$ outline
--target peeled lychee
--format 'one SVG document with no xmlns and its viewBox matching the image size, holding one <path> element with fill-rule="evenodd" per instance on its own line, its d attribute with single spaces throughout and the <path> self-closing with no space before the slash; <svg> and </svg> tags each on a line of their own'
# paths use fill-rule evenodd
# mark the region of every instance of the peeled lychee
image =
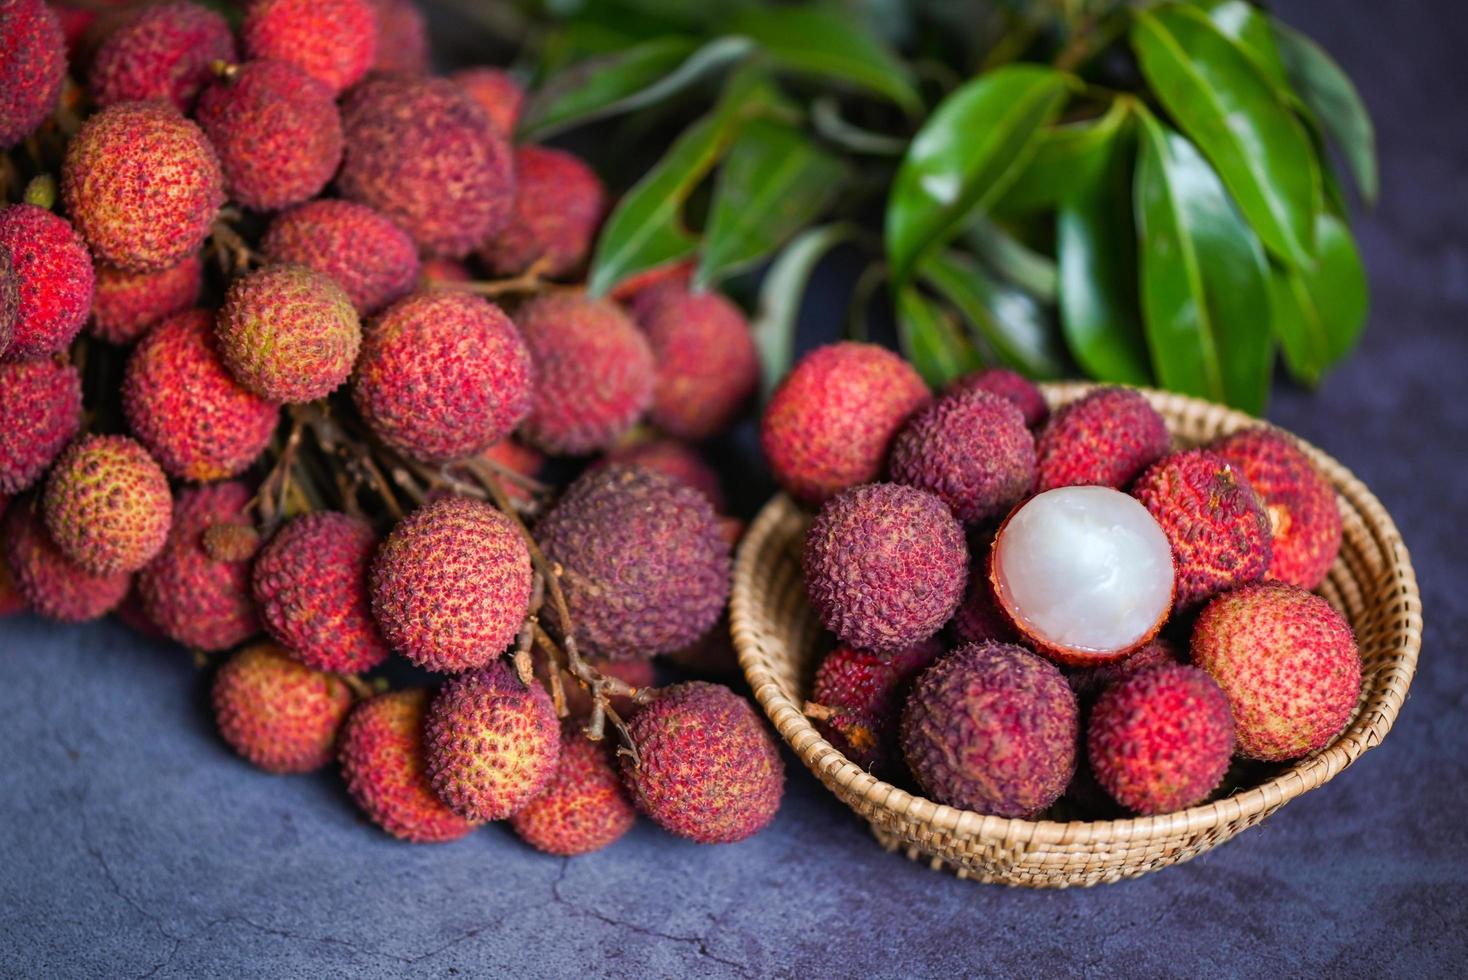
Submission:
<svg viewBox="0 0 1468 980">
<path fill-rule="evenodd" d="M 331 276 L 347 293 L 360 316 L 369 316 L 412 291 L 419 279 L 420 263 L 412 238 L 390 220 L 367 206 L 340 200 L 316 200 L 286 211 L 273 220 L 261 243 L 261 253 L 269 262 L 304 265 Z"/>
<path fill-rule="evenodd" d="M 325 765 L 334 755 L 337 732 L 353 703 L 352 691 L 340 677 L 301 665 L 272 644 L 260 643 L 242 650 L 220 667 L 212 687 L 212 703 L 220 734 L 237 753 L 260 768 L 275 773 L 306 773 Z"/>
<path fill-rule="evenodd" d="M 722 512 L 728 509 L 719 476 L 696 449 L 675 439 L 662 437 L 654 437 L 618 447 L 607 455 L 604 465 L 616 464 L 641 466 L 661 472 L 684 484 L 697 490 L 707 497 L 716 512 Z"/>
<path fill-rule="evenodd" d="M 554 774 L 539 794 L 510 819 L 511 828 L 527 843 L 543 852 L 564 856 L 580 855 L 604 848 L 624 835 L 635 824 L 636 810 L 627 797 L 613 764 L 611 753 L 604 742 L 592 742 L 581 733 L 579 723 L 569 719 L 562 724 L 559 759 Z"/>
<path fill-rule="evenodd" d="M 16 494 L 34 484 L 80 428 L 82 407 L 81 381 L 77 369 L 70 364 L 48 358 L 10 363 L 0 362 L 0 432 L 5 434 L 0 441 L 0 493 Z"/>
<path fill-rule="evenodd" d="M 0 48 L 6 55 L 0 62 L 0 151 L 16 145 L 38 128 L 57 105 L 66 74 L 67 62 L 62 31 L 50 6 L 41 0 L 10 0 L 0 6 Z"/>
<path fill-rule="evenodd" d="M 236 57 L 234 38 L 228 23 L 219 13 L 191 2 L 168 2 L 137 8 L 109 32 L 95 53 L 87 78 L 89 91 L 97 105 L 103 107 L 128 101 L 167 100 L 183 113 L 192 109 L 199 92 L 213 78 L 211 66 L 217 61 L 231 63 Z"/>
<path fill-rule="evenodd" d="M 199 255 L 191 255 L 177 265 L 156 271 L 139 273 L 104 265 L 96 268 L 96 285 L 89 330 L 92 335 L 114 344 L 122 345 L 134 342 L 158 322 L 189 309 L 197 303 L 203 286 L 203 267 Z"/>
<path fill-rule="evenodd" d="M 501 133 L 508 137 L 513 135 L 517 126 L 525 96 L 522 86 L 506 71 L 495 67 L 477 66 L 460 70 L 450 75 L 450 79 L 467 93 L 483 108 Z"/>
<path fill-rule="evenodd" d="M 0 542 L 5 560 L 18 592 L 33 611 L 47 618 L 63 622 L 81 622 L 101 617 L 121 603 L 130 586 L 131 578 L 128 572 L 94 573 L 71 561 L 51 539 L 44 526 L 38 502 L 28 496 L 11 503 L 6 510 Z"/>
<path fill-rule="evenodd" d="M 1038 491 L 1077 485 L 1097 485 L 1123 489 L 1145 469 L 1169 451 L 1170 437 L 1164 420 L 1140 393 L 1127 388 L 1112 387 L 1099 389 L 1057 411 L 1037 439 Z"/>
<path fill-rule="evenodd" d="M 326 85 L 334 96 L 346 90 L 363 78 L 374 63 L 379 43 L 377 16 L 368 0 L 252 0 L 239 31 L 244 53 L 251 59 L 271 59 L 288 62 Z M 381 42 L 391 44 L 391 38 Z"/>
<path fill-rule="evenodd" d="M 67 221 L 38 206 L 23 203 L 0 208 L 0 248 L 8 252 L 16 291 L 16 303 L 10 342 L 1 352 L 9 361 L 37 358 L 65 350 L 86 321 L 93 303 L 94 273 L 91 258 L 83 241 Z"/>
<path fill-rule="evenodd" d="M 125 436 L 86 435 L 71 444 L 58 459 L 47 480 L 44 498 L 44 517 L 52 539 L 69 558 L 93 573 L 131 572 L 140 569 L 162 549 L 171 526 L 173 502 L 165 472 L 138 442 Z"/>
<path fill-rule="evenodd" d="M 1043 424 L 1049 417 L 1048 404 L 1042 392 L 1030 381 L 1014 371 L 1001 368 L 991 368 L 968 374 L 954 381 L 948 390 L 949 394 L 964 390 L 981 389 L 1009 400 L 1021 410 L 1027 426 L 1034 429 Z"/>
<path fill-rule="evenodd" d="M 594 171 L 574 155 L 559 150 L 530 145 L 514 149 L 516 191 L 513 211 L 508 223 L 492 236 L 478 253 L 495 276 L 515 276 L 536 266 L 546 278 L 568 277 L 583 264 L 605 210 L 605 191 Z"/>
</svg>

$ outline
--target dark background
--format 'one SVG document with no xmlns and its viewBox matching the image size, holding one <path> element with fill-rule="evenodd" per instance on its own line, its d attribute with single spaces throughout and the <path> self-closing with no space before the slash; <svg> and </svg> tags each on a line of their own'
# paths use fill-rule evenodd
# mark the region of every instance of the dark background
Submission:
<svg viewBox="0 0 1468 980">
<path fill-rule="evenodd" d="M 1468 669 L 1462 636 L 1468 624 L 1462 556 L 1468 497 L 1460 454 L 1468 450 L 1468 149 L 1462 106 L 1468 87 L 1468 32 L 1449 2 L 1344 3 L 1278 2 L 1281 15 L 1320 40 L 1358 81 L 1379 125 L 1384 188 L 1381 205 L 1358 228 L 1375 295 L 1364 346 L 1314 394 L 1281 386 L 1268 416 L 1334 454 L 1369 484 L 1393 513 L 1412 551 L 1424 593 L 1426 630 L 1420 671 L 1391 738 L 1334 781 L 1198 860 L 1130 882 L 1088 890 L 1033 892 L 963 882 L 882 852 L 858 820 L 790 758 L 786 804 L 771 829 L 747 843 L 710 849 L 676 840 L 645 822 L 610 850 L 566 862 L 533 852 L 498 825 L 449 846 L 400 845 L 359 818 L 335 776 L 268 777 L 233 757 L 213 733 L 204 698 L 206 680 L 180 649 L 141 640 L 113 621 L 69 629 L 22 617 L 0 625 L 0 975 L 113 977 L 471 975 L 745 976 L 1080 975 L 1461 975 L 1468 963 Z M 819 280 L 804 314 L 806 344 L 835 335 L 849 282 L 838 267 Z"/>
</svg>

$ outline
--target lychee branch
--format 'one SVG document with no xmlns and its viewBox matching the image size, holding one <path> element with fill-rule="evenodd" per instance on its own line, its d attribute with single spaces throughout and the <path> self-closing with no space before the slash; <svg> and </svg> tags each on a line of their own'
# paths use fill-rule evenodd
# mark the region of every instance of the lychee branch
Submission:
<svg viewBox="0 0 1468 980">
<path fill-rule="evenodd" d="M 492 298 L 507 295 L 538 292 L 547 288 L 549 284 L 544 277 L 551 267 L 552 259 L 544 256 L 537 260 L 523 273 L 517 276 L 505 279 L 484 281 L 467 281 L 435 280 L 433 284 L 436 288 L 455 290 Z"/>
</svg>

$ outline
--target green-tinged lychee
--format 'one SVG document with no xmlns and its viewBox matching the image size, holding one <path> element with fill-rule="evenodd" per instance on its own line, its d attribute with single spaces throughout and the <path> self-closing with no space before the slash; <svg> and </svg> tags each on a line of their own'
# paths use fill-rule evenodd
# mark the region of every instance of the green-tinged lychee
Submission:
<svg viewBox="0 0 1468 980">
<path fill-rule="evenodd" d="M 83 241 L 67 221 L 38 206 L 23 203 L 0 208 L 0 248 L 7 252 L 15 289 L 15 304 L 9 344 L 0 351 L 9 360 L 34 359 L 65 350 L 86 321 L 93 303 L 94 275 L 92 260 Z"/>
<path fill-rule="evenodd" d="M 1039 428 L 1049 417 L 1049 406 L 1043 394 L 1036 385 L 1021 375 L 1011 370 L 1000 368 L 989 368 L 962 376 L 949 386 L 948 393 L 977 388 L 1005 398 L 1017 406 L 1024 416 L 1026 425 L 1032 429 Z"/>
<path fill-rule="evenodd" d="M 334 96 L 348 89 L 364 77 L 374 62 L 379 44 L 377 16 L 368 0 L 254 0 L 247 8 L 239 36 L 245 53 L 251 59 L 272 59 L 290 63 L 326 85 Z M 390 37 L 380 43 L 392 44 Z"/>
<path fill-rule="evenodd" d="M 212 689 L 213 710 L 221 736 L 240 755 L 263 770 L 276 773 L 300 773 L 318 769 L 333 758 L 338 731 L 353 703 L 352 689 L 338 676 L 305 667 L 271 643 L 259 643 L 240 651 L 219 668 Z"/>
<path fill-rule="evenodd" d="M 0 545 L 17 590 L 28 606 L 41 616 L 63 622 L 81 622 L 101 617 L 120 603 L 130 587 L 131 575 L 125 572 L 98 574 L 89 571 L 69 559 L 51 539 L 44 526 L 39 504 L 32 496 L 13 501 L 6 510 Z"/>
<path fill-rule="evenodd" d="M 615 465 L 642 466 L 662 473 L 701 492 L 710 502 L 716 512 L 721 513 L 727 509 L 727 501 L 718 475 L 696 448 L 675 439 L 664 437 L 653 437 L 622 445 L 611 451 L 599 465 Z"/>
<path fill-rule="evenodd" d="M 412 238 L 390 220 L 367 206 L 340 200 L 316 200 L 286 211 L 273 220 L 261 243 L 261 254 L 270 262 L 304 265 L 331 276 L 347 293 L 361 317 L 369 316 L 412 291 L 420 276 L 420 262 Z"/>
<path fill-rule="evenodd" d="M 476 66 L 456 71 L 448 77 L 463 89 L 488 115 L 499 131 L 508 136 L 513 135 L 517 126 L 525 97 L 524 88 L 507 72 L 498 68 L 483 66 Z"/>
<path fill-rule="evenodd" d="M 33 485 L 80 428 L 82 405 L 81 381 L 77 369 L 69 363 L 48 359 L 0 364 L 0 431 L 5 435 L 0 441 L 0 493 L 15 494 Z"/>
<path fill-rule="evenodd" d="M 12 0 L 0 5 L 0 47 L 6 55 L 0 62 L 0 149 L 6 149 L 19 143 L 38 128 L 56 107 L 66 75 L 67 61 L 62 30 L 51 7 L 41 0 Z"/>
<path fill-rule="evenodd" d="M 478 252 L 482 260 L 497 276 L 515 276 L 535 266 L 544 277 L 565 278 L 578 270 L 583 264 L 606 207 L 604 188 L 593 170 L 573 154 L 528 144 L 514 150 L 516 192 L 513 212 L 507 224 L 493 235 Z"/>
<path fill-rule="evenodd" d="M 1099 485 L 1123 489 L 1142 472 L 1169 451 L 1170 437 L 1164 420 L 1141 394 L 1128 388 L 1102 388 L 1057 410 L 1037 439 L 1038 491 L 1076 485 Z"/>
<path fill-rule="evenodd" d="M 201 89 L 210 81 L 214 62 L 232 62 L 236 56 L 234 38 L 227 20 L 215 11 L 191 2 L 167 2 L 135 8 L 105 36 L 92 60 L 87 78 L 88 88 L 96 104 L 103 107 L 128 101 L 167 100 L 182 112 L 189 112 Z"/>
<path fill-rule="evenodd" d="M 47 480 L 43 502 L 44 518 L 52 539 L 69 558 L 93 573 L 131 572 L 140 569 L 162 549 L 171 526 L 173 502 L 165 472 L 138 442 L 125 436 L 86 435 L 71 444 L 58 459 Z"/>
<path fill-rule="evenodd" d="M 901 709 L 915 679 L 944 652 L 940 643 L 930 640 L 888 656 L 840 645 L 823 659 L 817 671 L 806 713 L 815 720 L 816 726 L 833 745 L 855 763 L 870 770 L 885 769 L 899 756 L 897 735 Z"/>
<path fill-rule="evenodd" d="M 199 255 L 191 255 L 177 265 L 156 271 L 139 273 L 104 265 L 97 266 L 90 333 L 103 340 L 120 345 L 133 343 L 158 322 L 189 309 L 197 303 L 203 286 L 203 266 Z"/>
<path fill-rule="evenodd" d="M 635 824 L 636 810 L 626 795 L 613 763 L 611 752 L 605 742 L 592 742 L 582 734 L 579 722 L 569 719 L 562 724 L 559 757 L 554 774 L 539 794 L 510 819 L 511 827 L 527 843 L 543 852 L 563 856 L 574 856 L 602 849 L 623 836 Z"/>
</svg>

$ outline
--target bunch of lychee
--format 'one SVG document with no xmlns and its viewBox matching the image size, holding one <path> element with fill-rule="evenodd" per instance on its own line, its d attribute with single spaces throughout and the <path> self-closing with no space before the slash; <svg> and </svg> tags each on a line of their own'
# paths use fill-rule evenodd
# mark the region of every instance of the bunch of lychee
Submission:
<svg viewBox="0 0 1468 980">
<path fill-rule="evenodd" d="M 763 419 L 762 445 L 788 493 L 817 510 L 804 540 L 803 569 L 808 601 L 838 644 L 819 666 L 806 711 L 831 744 L 853 761 L 897 782 L 908 778 L 938 802 L 1004 817 L 1037 817 L 1068 795 L 1072 814 L 1104 812 L 1108 805 L 1147 815 L 1179 811 L 1231 790 L 1226 778 L 1234 758 L 1280 763 L 1321 749 L 1343 731 L 1358 705 L 1363 670 L 1351 629 L 1340 613 L 1312 591 L 1324 581 L 1341 545 L 1342 524 L 1333 489 L 1302 448 L 1284 433 L 1264 426 L 1237 431 L 1200 448 L 1177 449 L 1165 421 L 1139 391 L 1101 388 L 1051 413 L 1040 391 L 1010 371 L 990 370 L 961 379 L 935 398 L 900 356 L 873 346 L 845 342 L 809 353 L 774 394 Z"/>
<path fill-rule="evenodd" d="M 0 10 L 0 428 L 0 614 L 26 610 L 69 623 L 115 612 L 132 626 L 223 659 L 211 691 L 219 732 L 239 754 L 269 772 L 302 773 L 337 759 L 353 798 L 376 824 L 406 841 L 443 841 L 504 819 L 532 846 L 563 855 L 595 850 L 625 834 L 638 813 L 695 842 L 737 842 L 769 824 L 780 803 L 784 769 L 773 738 L 747 700 L 726 687 L 690 679 L 658 690 L 654 658 L 717 645 L 730 587 L 730 552 L 737 530 L 701 446 L 744 416 L 759 378 L 755 346 L 741 310 L 672 267 L 607 298 L 580 286 L 607 204 L 601 180 L 572 153 L 514 141 L 523 92 L 510 73 L 485 66 L 445 77 L 431 73 L 422 16 L 408 0 L 255 0 L 229 17 L 201 3 L 106 4 L 5 0 Z"/>
</svg>

